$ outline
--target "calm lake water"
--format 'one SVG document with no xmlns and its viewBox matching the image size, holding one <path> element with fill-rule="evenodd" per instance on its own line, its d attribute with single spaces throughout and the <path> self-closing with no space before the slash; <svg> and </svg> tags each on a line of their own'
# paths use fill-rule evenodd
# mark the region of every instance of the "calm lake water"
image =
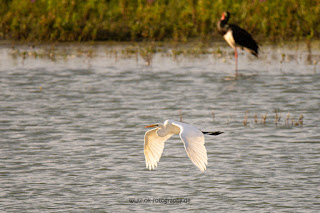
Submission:
<svg viewBox="0 0 320 213">
<path fill-rule="evenodd" d="M 150 67 L 142 56 L 143 49 L 129 54 L 128 45 L 107 44 L 91 45 L 60 45 L 53 51 L 51 45 L 38 47 L 20 46 L 13 47 L 3 44 L 0 47 L 0 211 L 7 212 L 123 212 L 134 211 L 181 212 L 202 210 L 224 212 L 320 212 L 320 47 L 316 44 L 309 53 L 304 46 L 264 46 L 258 59 L 242 51 L 239 55 L 239 76 L 235 79 L 233 50 L 224 43 L 215 43 L 204 55 L 184 54 L 173 56 L 174 50 L 168 48 L 152 55 Z M 179 136 L 174 136 L 167 141 L 162 158 L 156 170 L 150 171 L 145 168 L 143 147 L 144 141 L 145 125 L 161 122 L 167 119 L 180 120 L 194 125 L 204 131 L 224 131 L 222 135 L 205 137 L 208 154 L 208 168 L 202 173 L 188 158 Z M 183 203 L 165 204 L 165 199 L 182 199 Z M 275 122 L 276 110 L 278 115 L 278 123 Z"/>
</svg>

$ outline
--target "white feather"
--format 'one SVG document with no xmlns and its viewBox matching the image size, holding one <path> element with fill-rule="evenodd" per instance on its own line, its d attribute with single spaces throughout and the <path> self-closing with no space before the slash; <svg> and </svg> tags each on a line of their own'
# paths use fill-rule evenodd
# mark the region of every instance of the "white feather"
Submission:
<svg viewBox="0 0 320 213">
<path fill-rule="evenodd" d="M 231 30 L 228 30 L 226 34 L 223 36 L 224 38 L 231 47 L 234 48 L 236 47 L 236 44 L 234 39 L 233 34 Z"/>
</svg>

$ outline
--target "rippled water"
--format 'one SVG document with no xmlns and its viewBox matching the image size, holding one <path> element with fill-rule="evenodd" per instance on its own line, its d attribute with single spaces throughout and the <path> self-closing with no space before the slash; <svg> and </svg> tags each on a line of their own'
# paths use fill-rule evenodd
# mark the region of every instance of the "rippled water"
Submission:
<svg viewBox="0 0 320 213">
<path fill-rule="evenodd" d="M 68 55 L 52 57 L 32 57 L 32 48 L 21 46 L 15 49 L 2 45 L 0 51 L 0 133 L 0 210 L 8 212 L 125 212 L 130 210 L 141 211 L 184 211 L 215 210 L 221 212 L 318 212 L 320 208 L 320 96 L 320 52 L 316 50 L 311 54 L 303 49 L 292 49 L 288 47 L 265 46 L 259 60 L 242 52 L 239 56 L 240 77 L 234 78 L 233 50 L 223 45 L 222 49 L 228 53 L 222 56 L 217 53 L 194 56 L 179 56 L 175 58 L 163 53 L 153 55 L 151 66 L 147 66 L 138 53 L 135 57 L 105 54 L 112 48 L 107 45 L 94 46 L 94 56 L 79 53 L 79 46 L 68 46 Z M 146 170 L 143 152 L 144 126 L 169 119 L 180 120 L 184 121 L 207 131 L 216 130 L 225 131 L 221 136 L 206 136 L 206 146 L 208 153 L 208 166 L 206 172 L 200 172 L 187 157 L 179 137 L 175 136 L 168 141 L 157 169 L 153 171 Z M 160 204 L 158 199 L 174 199 L 178 198 L 189 199 L 188 203 L 174 204 Z M 276 126 L 275 122 L 275 109 L 281 117 Z M 130 199 L 146 201 L 150 203 L 130 203 Z M 21 52 L 25 50 L 24 56 L 16 56 L 17 49 Z M 302 114 L 303 126 L 298 122 Z M 244 120 L 246 113 L 248 117 L 246 126 Z M 118 50 L 124 47 L 111 47 Z M 262 118 L 265 114 L 265 124 Z"/>
</svg>

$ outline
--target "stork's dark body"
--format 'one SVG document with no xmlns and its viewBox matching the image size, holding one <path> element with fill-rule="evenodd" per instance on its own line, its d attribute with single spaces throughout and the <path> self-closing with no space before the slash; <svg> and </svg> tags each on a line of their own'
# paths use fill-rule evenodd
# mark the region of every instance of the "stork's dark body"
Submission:
<svg viewBox="0 0 320 213">
<path fill-rule="evenodd" d="M 245 48 L 251 53 L 256 56 L 258 56 L 258 48 L 259 48 L 256 42 L 249 33 L 245 30 L 236 25 L 232 24 L 231 23 L 228 27 L 228 30 L 230 30 L 237 46 L 243 49 Z"/>
</svg>

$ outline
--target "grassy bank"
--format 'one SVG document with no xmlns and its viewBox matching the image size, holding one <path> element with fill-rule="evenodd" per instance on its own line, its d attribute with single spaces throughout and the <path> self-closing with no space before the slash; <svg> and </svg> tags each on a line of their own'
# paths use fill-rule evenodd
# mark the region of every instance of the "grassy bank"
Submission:
<svg viewBox="0 0 320 213">
<path fill-rule="evenodd" d="M 84 1 L 80 0 L 0 0 L 0 39 L 36 41 L 76 41 L 99 40 L 131 41 L 148 40 L 164 40 L 185 41 L 191 38 L 200 38 L 204 40 L 212 39 L 212 34 L 216 35 L 216 23 L 223 11 L 228 10 L 233 15 L 230 22 L 238 24 L 262 40 L 294 40 L 320 38 L 320 1 L 312 0 L 245 0 L 237 2 L 230 0 L 218 0 L 214 1 L 206 0 L 88 0 Z"/>
</svg>

